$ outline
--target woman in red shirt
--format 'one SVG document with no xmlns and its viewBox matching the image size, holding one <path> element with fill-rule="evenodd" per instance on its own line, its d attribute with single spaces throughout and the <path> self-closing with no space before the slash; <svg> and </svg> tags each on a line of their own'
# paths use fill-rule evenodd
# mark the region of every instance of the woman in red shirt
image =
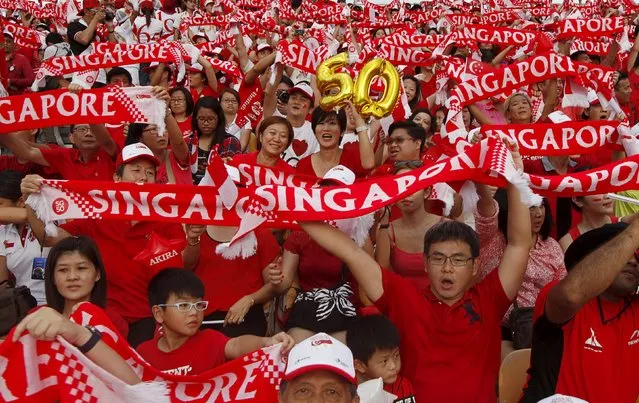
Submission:
<svg viewBox="0 0 639 403">
<path fill-rule="evenodd" d="M 192 64 L 191 66 L 187 68 L 190 86 L 190 90 L 194 103 L 202 97 L 210 96 L 211 97 L 217 97 L 218 93 L 217 92 L 218 85 L 215 73 L 210 62 L 203 57 L 201 55 L 197 62 Z"/>
<path fill-rule="evenodd" d="M 268 229 L 259 228 L 231 247 L 226 245 L 237 232 L 238 227 L 207 226 L 205 234 L 201 237 L 200 250 L 207 253 L 201 253 L 195 272 L 205 285 L 205 293 L 204 300 L 208 300 L 209 304 L 203 321 L 224 320 L 224 325 L 214 324 L 204 325 L 204 328 L 210 328 L 221 332 L 230 338 L 246 334 L 265 336 L 267 324 L 262 304 L 270 300 L 275 294 L 269 282 L 265 283 L 263 273 L 280 255 L 280 247 L 275 238 Z"/>
<path fill-rule="evenodd" d="M 347 102 L 345 107 L 337 111 L 326 111 L 321 108 L 315 108 L 312 115 L 311 125 L 320 147 L 320 151 L 301 159 L 297 164 L 297 173 L 321 178 L 332 168 L 338 165 L 342 165 L 350 169 L 360 178 L 365 177 L 375 166 L 375 158 L 373 148 L 368 135 L 368 127 L 365 121 L 357 112 L 351 102 Z M 347 127 L 347 120 L 346 113 L 352 115 L 359 142 L 344 144 L 343 149 L 339 147 L 343 135 Z"/>
<path fill-rule="evenodd" d="M 160 165 L 157 169 L 156 176 L 156 183 L 164 184 L 168 183 L 173 184 L 189 185 L 193 184 L 190 169 L 189 159 L 190 160 L 188 147 L 174 117 L 169 113 L 167 113 L 166 124 L 166 131 L 160 134 L 156 125 L 136 123 L 130 125 L 126 140 L 126 145 L 138 143 L 140 142 L 146 145 L 154 154 L 156 158 L 160 161 Z M 169 143 L 171 147 L 169 150 Z"/>
<path fill-rule="evenodd" d="M 188 147 L 190 156 L 189 161 L 191 168 L 191 172 L 194 173 L 197 169 L 198 145 L 198 141 L 197 137 L 193 135 L 192 122 L 192 115 L 194 107 L 194 102 L 191 94 L 189 90 L 182 86 L 178 86 L 169 91 L 170 99 L 170 109 L 182 133 L 184 139 Z"/>
<path fill-rule="evenodd" d="M 572 199 L 572 207 L 581 213 L 581 220 L 579 224 L 571 228 L 568 233 L 561 238 L 559 242 L 565 252 L 575 239 L 584 233 L 611 223 L 615 223 L 620 220 L 614 214 L 614 200 L 604 194 L 602 195 L 593 195 L 574 197 Z"/>
<path fill-rule="evenodd" d="M 228 164 L 240 168 L 241 165 L 268 167 L 291 174 L 295 174 L 295 169 L 281 158 L 281 154 L 289 147 L 293 140 L 294 135 L 294 131 L 290 123 L 286 118 L 277 116 L 272 116 L 263 120 L 258 128 L 258 151 L 246 154 L 240 154 L 236 155 L 226 162 Z"/>
</svg>

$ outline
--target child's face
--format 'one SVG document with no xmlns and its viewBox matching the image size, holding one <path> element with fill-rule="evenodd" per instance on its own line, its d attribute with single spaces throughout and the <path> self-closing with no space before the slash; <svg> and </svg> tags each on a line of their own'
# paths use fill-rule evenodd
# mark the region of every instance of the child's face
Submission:
<svg viewBox="0 0 639 403">
<path fill-rule="evenodd" d="M 200 327 L 204 316 L 204 311 L 198 311 L 194 306 L 187 312 L 180 311 L 176 306 L 168 306 L 164 307 L 154 307 L 154 316 L 157 322 L 161 324 L 164 328 L 165 332 L 172 332 L 180 336 L 185 336 L 190 337 L 196 334 Z M 171 305 L 183 302 L 197 303 L 203 299 L 187 296 L 177 296 L 171 293 L 166 304 Z"/>
<path fill-rule="evenodd" d="M 397 348 L 386 350 L 377 350 L 368 361 L 365 366 L 365 376 L 370 379 L 376 379 L 382 377 L 384 384 L 393 384 L 397 379 L 401 366 L 400 350 L 398 346 Z"/>
</svg>

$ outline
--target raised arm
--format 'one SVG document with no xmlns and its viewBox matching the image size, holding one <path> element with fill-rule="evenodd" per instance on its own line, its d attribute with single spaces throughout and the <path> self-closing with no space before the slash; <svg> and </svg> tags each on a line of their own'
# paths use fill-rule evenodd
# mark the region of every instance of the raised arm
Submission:
<svg viewBox="0 0 639 403">
<path fill-rule="evenodd" d="M 540 122 L 546 119 L 550 113 L 554 112 L 555 108 L 557 104 L 557 78 L 547 80 L 544 92 L 544 108 L 541 115 L 539 119 Z"/>
<path fill-rule="evenodd" d="M 567 276 L 549 291 L 545 306 L 545 314 L 549 321 L 556 324 L 562 324 L 570 320 L 588 301 L 604 292 L 612 283 L 639 247 L 639 221 L 635 218 L 624 231 L 586 256 L 569 271 Z"/>
<path fill-rule="evenodd" d="M 41 241 L 42 246 L 46 247 L 55 245 L 59 241 L 71 236 L 70 234 L 61 228 L 57 228 L 57 236 L 47 236 L 46 234 L 44 222 L 38 218 L 34 210 L 29 206 L 27 206 L 27 219 L 30 226 L 37 239 Z M 42 186 L 42 182 L 43 178 L 37 175 L 28 175 L 21 181 L 21 190 L 25 202 L 32 193 L 39 193 Z"/>
<path fill-rule="evenodd" d="M 321 222 L 299 222 L 302 229 L 316 242 L 323 248 L 346 264 L 360 287 L 372 302 L 376 302 L 383 294 L 383 288 L 381 267 L 371 256 L 362 249 L 357 246 L 353 240 L 340 230 Z"/>
<path fill-rule="evenodd" d="M 0 143 L 9 149 L 18 159 L 31 161 L 40 165 L 48 167 L 49 165 L 39 148 L 31 145 L 20 137 L 22 132 L 17 132 L 0 136 Z"/>
<path fill-rule="evenodd" d="M 277 87 L 281 79 L 283 72 L 284 67 L 282 63 L 277 64 L 275 68 L 276 74 L 275 78 L 272 83 L 269 82 L 266 86 L 264 90 L 263 117 L 264 119 L 273 115 L 276 109 L 277 105 Z"/>
<path fill-rule="evenodd" d="M 113 159 L 117 158 L 118 151 L 118 147 L 112 137 L 106 129 L 104 124 L 91 124 L 90 127 L 92 134 L 94 135 L 97 142 Z"/>
<path fill-rule="evenodd" d="M 365 170 L 371 170 L 375 168 L 375 154 L 369 136 L 369 129 L 364 119 L 359 114 L 353 104 L 347 100 L 345 108 L 347 113 L 351 114 L 355 124 L 355 131 L 358 138 L 358 143 L 360 155 L 361 165 Z"/>
<path fill-rule="evenodd" d="M 100 22 L 104 21 L 106 15 L 104 10 L 100 9 L 94 16 L 92 20 L 84 30 L 76 33 L 73 39 L 83 45 L 88 45 L 91 41 L 96 31 L 97 27 Z"/>
<path fill-rule="evenodd" d="M 166 125 L 169 136 L 171 147 L 171 151 L 174 155 L 176 159 L 183 167 L 188 165 L 190 156 L 188 146 L 185 141 L 181 130 L 173 114 L 167 111 L 166 118 Z"/>
<path fill-rule="evenodd" d="M 217 92 L 218 88 L 217 77 L 212 65 L 204 56 L 200 56 L 198 61 L 203 67 L 206 78 L 207 76 L 207 81 L 208 85 L 213 91 Z"/>
<path fill-rule="evenodd" d="M 273 53 L 264 58 L 257 63 L 245 74 L 244 78 L 244 82 L 248 85 L 253 84 L 258 77 L 262 74 L 273 64 L 275 60 L 276 54 L 274 51 Z"/>
<path fill-rule="evenodd" d="M 507 244 L 501 261 L 498 270 L 499 277 L 503 288 L 508 298 L 512 300 L 515 298 L 519 289 L 522 284 L 528 261 L 529 253 L 532 243 L 532 235 L 529 208 L 522 202 L 520 193 L 514 185 L 509 183 L 507 187 L 508 201 Z M 516 166 L 520 169 L 524 166 L 515 145 L 513 152 L 513 156 Z"/>
<path fill-rule="evenodd" d="M 639 35 L 636 36 L 633 46 L 629 54 L 627 65 L 627 70 L 628 74 L 632 69 L 634 69 L 637 58 L 639 54 Z"/>
<path fill-rule="evenodd" d="M 27 212 L 26 208 L 22 207 L 2 207 L 0 210 L 0 223 L 7 224 L 5 223 L 22 224 L 27 223 Z"/>
</svg>

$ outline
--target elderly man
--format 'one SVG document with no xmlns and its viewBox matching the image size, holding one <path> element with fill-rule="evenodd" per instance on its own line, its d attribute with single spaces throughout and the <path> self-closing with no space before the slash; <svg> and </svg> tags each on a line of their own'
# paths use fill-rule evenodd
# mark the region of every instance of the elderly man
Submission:
<svg viewBox="0 0 639 403">
<path fill-rule="evenodd" d="M 319 333 L 296 345 L 290 352 L 284 378 L 280 386 L 279 403 L 323 402 L 338 403 L 359 403 L 357 391 L 355 370 L 351 351 L 342 343 L 336 339 L 324 333 Z"/>
</svg>

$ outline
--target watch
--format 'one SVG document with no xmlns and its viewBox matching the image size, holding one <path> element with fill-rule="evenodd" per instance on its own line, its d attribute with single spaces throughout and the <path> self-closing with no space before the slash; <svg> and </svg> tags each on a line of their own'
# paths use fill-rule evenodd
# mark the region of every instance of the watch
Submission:
<svg viewBox="0 0 639 403">
<path fill-rule="evenodd" d="M 362 126 L 360 126 L 355 129 L 356 134 L 357 133 L 365 131 L 368 131 L 368 127 L 364 125 Z"/>
<path fill-rule="evenodd" d="M 95 347 L 96 344 L 100 341 L 102 337 L 102 333 L 94 327 L 92 326 L 86 326 L 86 327 L 92 334 L 90 338 L 86 343 L 81 346 L 78 346 L 79 351 L 83 354 L 85 354 Z"/>
</svg>

